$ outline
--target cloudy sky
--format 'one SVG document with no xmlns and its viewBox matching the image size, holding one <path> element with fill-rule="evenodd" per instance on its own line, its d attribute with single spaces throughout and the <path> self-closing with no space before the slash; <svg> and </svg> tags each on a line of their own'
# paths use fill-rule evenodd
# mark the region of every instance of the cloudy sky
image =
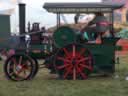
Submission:
<svg viewBox="0 0 128 96">
<path fill-rule="evenodd" d="M 31 23 L 36 22 L 41 22 L 41 26 L 45 25 L 47 27 L 54 26 L 56 22 L 56 15 L 54 14 L 49 13 L 45 11 L 42 7 L 45 2 L 68 2 L 70 1 L 68 0 L 0 0 L 0 14 L 11 14 L 11 28 L 12 32 L 14 32 L 18 30 L 19 23 L 17 22 L 19 21 L 18 18 L 18 8 L 17 4 L 20 2 L 26 3 L 26 24 L 29 21 L 31 21 Z M 101 0 L 74 0 L 69 2 L 76 2 L 76 3 L 79 2 L 101 2 Z M 69 17 L 71 17 L 70 15 Z M 71 20 L 70 21 L 71 23 Z"/>
<path fill-rule="evenodd" d="M 10 14 L 11 16 L 11 25 L 12 31 L 17 31 L 18 25 L 18 8 L 17 4 L 20 2 L 22 2 L 26 3 L 26 19 L 27 23 L 29 21 L 31 21 L 31 23 L 36 22 L 41 22 L 42 27 L 43 25 L 48 26 L 54 26 L 54 25 L 56 21 L 56 19 L 55 14 L 51 14 L 46 12 L 42 7 L 45 1 L 46 2 L 77 2 L 75 3 L 80 2 L 100 2 L 103 0 L 71 0 L 73 1 L 65 0 L 0 0 L 0 14 Z"/>
</svg>

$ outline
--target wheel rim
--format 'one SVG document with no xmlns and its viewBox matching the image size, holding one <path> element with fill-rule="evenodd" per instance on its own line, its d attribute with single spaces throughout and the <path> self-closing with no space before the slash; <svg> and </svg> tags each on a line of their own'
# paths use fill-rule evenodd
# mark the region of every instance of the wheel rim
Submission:
<svg viewBox="0 0 128 96">
<path fill-rule="evenodd" d="M 6 74 L 9 78 L 9 79 L 17 81 L 20 81 L 25 80 L 30 78 L 28 77 L 31 77 L 33 69 L 33 65 L 32 62 L 27 56 L 23 55 L 14 55 L 8 59 L 6 63 L 7 63 L 6 71 L 7 73 Z"/>
<path fill-rule="evenodd" d="M 30 59 L 32 60 L 34 69 L 33 74 L 31 77 L 32 80 L 36 75 L 38 72 L 39 68 L 38 61 L 36 59 L 32 58 Z"/>
<path fill-rule="evenodd" d="M 65 47 L 60 49 L 56 55 L 55 62 L 55 67 L 57 71 L 57 72 L 61 78 L 66 79 L 74 79 L 72 80 L 81 79 L 87 79 L 87 78 L 89 74 L 93 69 L 93 62 L 91 53 L 82 45 L 76 44 L 73 44 L 69 45 Z"/>
</svg>

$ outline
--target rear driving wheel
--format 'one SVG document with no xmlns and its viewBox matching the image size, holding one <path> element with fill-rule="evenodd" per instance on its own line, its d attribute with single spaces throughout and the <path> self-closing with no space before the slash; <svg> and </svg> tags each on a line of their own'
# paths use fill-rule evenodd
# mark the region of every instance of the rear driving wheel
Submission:
<svg viewBox="0 0 128 96">
<path fill-rule="evenodd" d="M 6 61 L 4 66 L 4 70 L 6 77 L 10 80 L 18 81 L 29 80 L 32 78 L 33 74 L 33 73 L 35 70 L 32 59 L 28 56 L 27 55 L 17 54 L 15 55 L 14 55 L 7 59 L 7 61 Z"/>
<path fill-rule="evenodd" d="M 57 72 L 60 78 L 65 79 L 74 80 L 79 79 L 87 79 L 89 74 L 93 71 L 93 62 L 92 58 L 93 59 L 91 54 L 89 50 L 84 47 L 83 45 L 77 44 L 72 44 L 70 45 L 69 45 L 60 49 L 57 53 L 55 57 L 55 62 L 54 64 Z"/>
</svg>

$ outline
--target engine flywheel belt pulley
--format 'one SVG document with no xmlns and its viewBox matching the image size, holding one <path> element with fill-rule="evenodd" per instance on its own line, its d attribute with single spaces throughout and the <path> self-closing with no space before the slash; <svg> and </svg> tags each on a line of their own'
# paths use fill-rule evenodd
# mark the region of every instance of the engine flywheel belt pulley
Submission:
<svg viewBox="0 0 128 96">
<path fill-rule="evenodd" d="M 76 38 L 75 32 L 69 27 L 65 26 L 61 26 L 63 27 L 59 27 L 54 33 L 53 36 L 55 45 L 57 48 L 61 48 L 64 47 L 64 46 L 75 42 Z"/>
</svg>

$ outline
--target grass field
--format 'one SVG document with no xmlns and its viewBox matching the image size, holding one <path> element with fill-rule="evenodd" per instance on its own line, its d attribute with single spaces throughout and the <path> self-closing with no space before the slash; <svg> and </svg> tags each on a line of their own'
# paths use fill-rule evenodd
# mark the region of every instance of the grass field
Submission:
<svg viewBox="0 0 128 96">
<path fill-rule="evenodd" d="M 110 77 L 91 77 L 87 80 L 78 80 L 74 81 L 62 80 L 56 80 L 55 78 L 51 78 L 54 76 L 49 75 L 46 69 L 44 70 L 40 70 L 35 79 L 31 81 L 18 82 L 14 82 L 6 80 L 3 73 L 2 68 L 2 61 L 0 67 L 1 68 L 0 73 L 0 96 L 128 96 L 128 81 L 125 80 L 126 75 L 128 75 L 128 56 L 122 56 L 121 59 L 121 63 L 118 70 L 118 68 L 115 69 L 117 70 L 116 74 L 119 74 L 119 78 L 115 79 L 114 76 Z"/>
</svg>

